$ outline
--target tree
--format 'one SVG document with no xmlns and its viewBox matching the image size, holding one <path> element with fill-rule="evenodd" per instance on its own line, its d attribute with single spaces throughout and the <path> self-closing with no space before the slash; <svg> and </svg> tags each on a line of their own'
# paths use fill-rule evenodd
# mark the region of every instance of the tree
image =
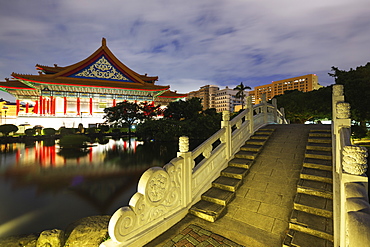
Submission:
<svg viewBox="0 0 370 247">
<path fill-rule="evenodd" d="M 336 67 L 333 66 L 332 69 L 333 73 L 329 73 L 329 75 L 335 78 L 335 83 L 338 84 L 344 85 L 344 89 L 345 99 L 351 106 L 351 118 L 356 121 L 360 122 L 361 126 L 365 127 L 367 122 L 370 120 L 370 107 L 369 109 L 370 101 L 370 62 L 364 66 L 360 66 L 355 69 L 351 69 L 348 71 L 340 70 Z"/>
<path fill-rule="evenodd" d="M 312 121 L 326 118 L 331 119 L 331 87 L 324 87 L 319 89 L 308 92 L 304 92 L 296 90 L 288 90 L 284 92 L 284 94 L 273 97 L 277 99 L 277 105 L 284 108 L 287 120 L 288 118 L 294 123 L 304 123 L 307 121 Z"/>
<path fill-rule="evenodd" d="M 167 108 L 164 112 L 164 117 L 173 119 L 178 120 L 192 119 L 193 118 L 197 115 L 202 112 L 201 98 L 194 97 L 186 101 L 181 100 L 173 102 L 170 102 Z"/>
<path fill-rule="evenodd" d="M 136 103 L 125 101 L 121 102 L 119 102 L 116 106 L 110 107 L 104 109 L 104 113 L 107 114 L 102 118 L 106 118 L 106 122 L 116 125 L 116 126 L 121 127 L 125 124 L 128 125 L 129 131 L 129 135 L 131 135 L 131 128 L 134 123 L 139 120 L 143 119 L 143 112 L 140 106 Z"/>
<path fill-rule="evenodd" d="M 244 109 L 244 103 L 245 95 L 244 91 L 248 89 L 250 89 L 252 88 L 248 86 L 244 86 L 242 81 L 240 84 L 236 86 L 233 90 L 238 90 L 238 91 L 235 97 L 238 98 L 240 98 L 242 101 L 242 109 Z"/>
<path fill-rule="evenodd" d="M 16 132 L 18 131 L 18 127 L 16 125 L 10 124 L 2 124 L 4 125 L 0 125 L 0 134 L 1 132 L 4 136 L 8 136 L 11 132 Z"/>
</svg>

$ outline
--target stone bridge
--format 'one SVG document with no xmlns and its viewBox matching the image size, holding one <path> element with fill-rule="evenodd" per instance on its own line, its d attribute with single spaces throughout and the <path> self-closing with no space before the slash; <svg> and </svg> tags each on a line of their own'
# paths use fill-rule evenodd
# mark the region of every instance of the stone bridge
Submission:
<svg viewBox="0 0 370 247">
<path fill-rule="evenodd" d="M 101 247 L 116 246 L 309 246 L 370 246 L 370 209 L 367 192 L 366 161 L 366 149 L 350 144 L 350 127 L 349 106 L 344 100 L 342 87 L 337 85 L 333 87 L 333 125 L 302 125 L 288 124 L 284 117 L 283 109 L 278 110 L 275 102 L 271 105 L 264 100 L 260 105 L 252 106 L 249 98 L 246 110 L 233 119 L 229 119 L 228 112 L 224 112 L 221 129 L 193 151 L 189 151 L 186 137 L 180 138 L 180 149 L 176 158 L 162 168 L 151 168 L 142 175 L 138 185 L 138 191 L 131 199 L 128 206 L 118 209 L 111 219 L 108 230 L 111 239 L 101 244 Z"/>
</svg>

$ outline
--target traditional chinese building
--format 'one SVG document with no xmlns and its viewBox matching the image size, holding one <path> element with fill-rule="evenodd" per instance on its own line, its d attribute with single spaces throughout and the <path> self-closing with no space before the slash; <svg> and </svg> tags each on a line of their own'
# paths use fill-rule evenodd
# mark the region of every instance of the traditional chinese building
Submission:
<svg viewBox="0 0 370 247">
<path fill-rule="evenodd" d="M 85 59 L 72 65 L 61 67 L 56 64 L 52 66 L 36 65 L 36 69 L 40 71 L 38 75 L 28 75 L 15 73 L 11 74 L 13 78 L 0 83 L 0 89 L 13 95 L 16 99 L 16 106 L 14 116 L 15 124 L 21 124 L 28 123 L 32 125 L 40 125 L 54 127 L 62 126 L 75 127 L 82 121 L 86 128 L 88 124 L 103 123 L 104 108 L 114 106 L 120 101 L 151 102 L 155 104 L 166 103 L 186 97 L 186 94 L 178 94 L 169 90 L 169 86 L 154 85 L 158 77 L 139 74 L 129 68 L 119 60 L 115 56 L 107 46 L 105 38 L 103 38 L 101 47 Z M 12 115 L 7 117 L 11 119 Z"/>
</svg>

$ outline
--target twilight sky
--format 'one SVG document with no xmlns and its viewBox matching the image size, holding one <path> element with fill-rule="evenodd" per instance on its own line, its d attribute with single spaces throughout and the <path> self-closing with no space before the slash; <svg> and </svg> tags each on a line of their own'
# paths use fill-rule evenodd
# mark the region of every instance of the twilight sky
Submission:
<svg viewBox="0 0 370 247">
<path fill-rule="evenodd" d="M 320 84 L 326 86 L 334 83 L 333 79 L 327 75 L 333 65 L 345 70 L 363 65 L 370 61 L 370 0 L 186 0 L 56 0 L 0 0 L 0 81 L 9 76 L 13 72 L 36 75 L 35 64 L 67 66 L 85 59 L 100 47 L 102 37 L 106 37 L 108 46 L 118 59 L 138 73 L 159 76 L 158 85 L 171 85 L 171 90 L 176 90 L 181 93 L 197 90 L 202 86 L 209 84 L 233 87 L 241 82 L 252 87 L 269 83 L 273 81 L 312 73 L 318 75 Z M 11 98 L 0 92 L 0 97 Z"/>
</svg>

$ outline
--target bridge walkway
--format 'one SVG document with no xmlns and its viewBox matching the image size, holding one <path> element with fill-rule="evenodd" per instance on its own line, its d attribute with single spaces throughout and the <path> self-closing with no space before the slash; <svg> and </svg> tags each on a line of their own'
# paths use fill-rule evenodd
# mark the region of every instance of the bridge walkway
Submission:
<svg viewBox="0 0 370 247">
<path fill-rule="evenodd" d="M 289 224 L 297 191 L 297 186 L 304 161 L 307 141 L 310 130 L 321 129 L 330 129 L 329 125 L 269 125 L 265 127 L 276 129 L 255 160 L 249 172 L 243 180 L 243 184 L 236 192 L 236 197 L 227 207 L 227 213 L 215 222 L 211 223 L 190 214 L 170 229 L 146 245 L 147 247 L 158 246 L 236 246 L 273 247 L 282 246 L 285 237 L 289 229 Z"/>
</svg>

